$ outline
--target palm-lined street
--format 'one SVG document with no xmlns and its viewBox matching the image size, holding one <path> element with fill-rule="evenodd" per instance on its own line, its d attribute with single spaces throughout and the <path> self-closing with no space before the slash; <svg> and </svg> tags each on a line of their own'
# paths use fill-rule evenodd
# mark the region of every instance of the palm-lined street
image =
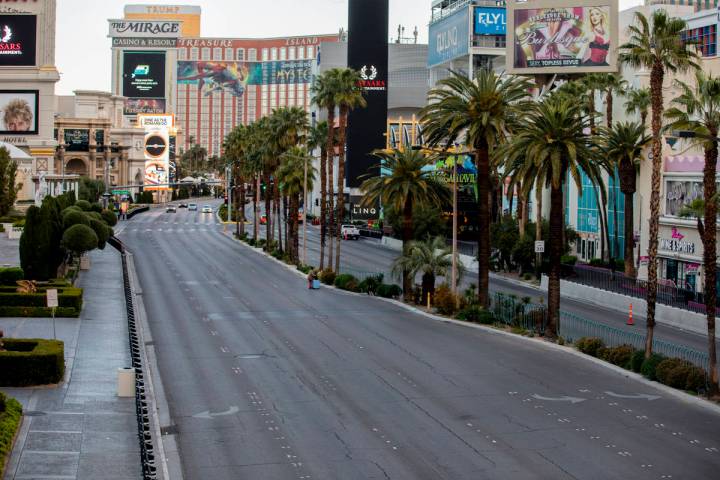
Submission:
<svg viewBox="0 0 720 480">
<path fill-rule="evenodd" d="M 710 478 L 720 465 L 720 439 L 714 426 L 718 415 L 580 358 L 520 339 L 436 322 L 381 300 L 327 289 L 309 291 L 303 278 L 227 237 L 213 215 L 181 210 L 174 214 L 157 209 L 128 221 L 119 236 L 133 253 L 173 422 L 186 478 L 409 478 L 664 478 Z"/>
</svg>

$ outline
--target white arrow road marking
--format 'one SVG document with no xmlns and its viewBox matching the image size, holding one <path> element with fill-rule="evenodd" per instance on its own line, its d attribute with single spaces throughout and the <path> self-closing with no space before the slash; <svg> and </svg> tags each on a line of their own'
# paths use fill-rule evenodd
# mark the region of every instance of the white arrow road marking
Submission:
<svg viewBox="0 0 720 480">
<path fill-rule="evenodd" d="M 216 413 L 211 413 L 210 411 L 206 411 L 193 415 L 194 418 L 212 419 L 213 418 L 222 416 L 233 415 L 239 412 L 239 407 L 235 406 L 231 406 L 228 411 Z"/>
<path fill-rule="evenodd" d="M 537 394 L 533 394 L 532 397 L 538 400 L 549 401 L 562 401 L 569 402 L 573 404 L 582 402 L 587 399 L 582 398 L 566 396 L 560 397 L 545 397 Z"/>
<path fill-rule="evenodd" d="M 626 395 L 622 394 L 618 394 L 611 391 L 605 391 L 604 393 L 609 396 L 616 398 L 629 399 L 645 399 L 649 401 L 656 400 L 662 398 L 661 396 L 644 394 Z"/>
</svg>

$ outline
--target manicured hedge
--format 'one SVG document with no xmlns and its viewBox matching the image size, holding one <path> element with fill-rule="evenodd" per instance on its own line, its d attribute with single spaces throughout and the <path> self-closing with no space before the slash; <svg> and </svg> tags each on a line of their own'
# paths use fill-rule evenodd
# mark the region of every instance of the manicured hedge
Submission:
<svg viewBox="0 0 720 480">
<path fill-rule="evenodd" d="M 0 292 L 0 305 L 5 306 L 18 306 L 41 307 L 45 307 L 47 303 L 46 297 L 46 293 L 42 292 L 31 294 L 14 293 Z M 73 308 L 79 312 L 82 307 L 82 302 L 83 290 L 79 288 L 66 288 L 58 290 L 58 302 L 60 307 L 66 307 Z"/>
<path fill-rule="evenodd" d="M 334 286 L 343 290 L 352 291 L 354 292 L 357 291 L 359 282 L 357 278 L 350 274 L 341 274 L 336 276 L 334 280 Z"/>
<path fill-rule="evenodd" d="M 60 383 L 63 377 L 65 368 L 64 357 L 64 342 L 57 340 L 33 339 L 4 339 L 5 351 L 0 351 L 0 386 L 10 386 L 17 387 Z"/>
<path fill-rule="evenodd" d="M 13 398 L 5 396 L 1 391 L 0 394 L 0 422 L 0 478 L 3 478 L 4 472 L 4 466 L 12 448 L 12 443 L 19 428 L 22 411 L 22 407 L 20 403 Z"/>
<path fill-rule="evenodd" d="M 9 268 L 0 268 L 0 285 L 16 285 L 17 280 L 22 280 L 24 277 L 24 273 L 21 267 L 11 267 Z"/>
<path fill-rule="evenodd" d="M 14 306 L 0 306 L 0 317 L 21 317 L 48 318 L 52 316 L 52 309 L 47 307 Z M 60 307 L 55 309 L 55 316 L 58 318 L 75 318 L 79 317 L 80 312 L 74 308 L 68 307 Z"/>
</svg>

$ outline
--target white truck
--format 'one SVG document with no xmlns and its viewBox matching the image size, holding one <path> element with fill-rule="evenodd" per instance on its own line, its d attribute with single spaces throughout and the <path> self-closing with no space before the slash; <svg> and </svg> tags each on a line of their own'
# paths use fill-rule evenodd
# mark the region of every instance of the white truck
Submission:
<svg viewBox="0 0 720 480">
<path fill-rule="evenodd" d="M 360 233 L 357 227 L 353 225 L 346 224 L 341 226 L 341 232 L 342 238 L 346 240 L 350 239 L 357 240 L 359 239 Z"/>
</svg>

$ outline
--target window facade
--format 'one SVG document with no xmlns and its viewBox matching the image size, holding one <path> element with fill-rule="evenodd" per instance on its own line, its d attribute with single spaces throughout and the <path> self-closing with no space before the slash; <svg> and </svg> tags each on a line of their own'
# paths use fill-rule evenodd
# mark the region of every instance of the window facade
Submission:
<svg viewBox="0 0 720 480">
<path fill-rule="evenodd" d="M 717 56 L 717 24 L 706 26 L 688 30 L 682 33 L 683 40 L 693 42 L 703 57 Z"/>
</svg>

